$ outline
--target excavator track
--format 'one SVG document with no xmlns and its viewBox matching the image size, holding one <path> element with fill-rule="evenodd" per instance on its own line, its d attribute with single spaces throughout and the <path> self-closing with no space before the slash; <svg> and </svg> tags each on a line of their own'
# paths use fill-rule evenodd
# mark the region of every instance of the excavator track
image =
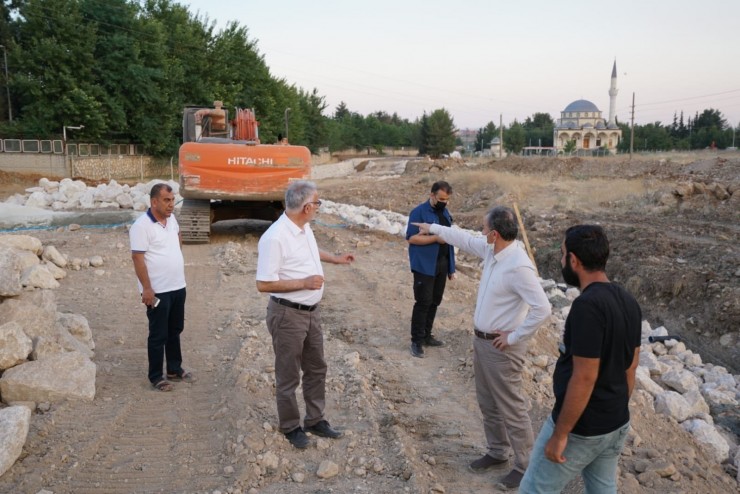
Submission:
<svg viewBox="0 0 740 494">
<path fill-rule="evenodd" d="M 184 199 L 183 204 L 177 216 L 183 242 L 188 244 L 203 243 L 208 243 L 210 239 L 211 211 L 210 200 Z"/>
</svg>

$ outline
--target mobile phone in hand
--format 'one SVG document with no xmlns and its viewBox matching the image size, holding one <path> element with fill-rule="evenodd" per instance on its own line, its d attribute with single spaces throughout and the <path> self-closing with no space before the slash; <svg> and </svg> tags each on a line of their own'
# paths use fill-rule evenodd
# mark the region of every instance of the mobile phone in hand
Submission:
<svg viewBox="0 0 740 494">
<path fill-rule="evenodd" d="M 153 299 L 152 308 L 157 308 L 160 303 L 160 299 L 156 297 Z"/>
</svg>

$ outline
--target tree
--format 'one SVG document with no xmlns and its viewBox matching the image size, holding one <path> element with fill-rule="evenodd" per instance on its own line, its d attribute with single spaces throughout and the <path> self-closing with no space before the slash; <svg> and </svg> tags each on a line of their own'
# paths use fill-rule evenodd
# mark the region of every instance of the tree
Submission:
<svg viewBox="0 0 740 494">
<path fill-rule="evenodd" d="M 535 113 L 531 118 L 527 117 L 523 125 L 525 132 L 525 142 L 527 145 L 548 146 L 553 146 L 553 132 L 555 123 L 549 113 Z"/>
<path fill-rule="evenodd" d="M 504 147 L 508 153 L 515 154 L 520 153 L 525 144 L 525 131 L 523 126 L 515 119 L 513 123 L 509 128 L 504 131 Z"/>
<path fill-rule="evenodd" d="M 435 158 L 453 151 L 455 146 L 455 135 L 456 131 L 453 120 L 449 113 L 444 108 L 433 111 L 428 120 L 428 128 L 426 142 L 426 148 L 429 155 Z"/>
</svg>

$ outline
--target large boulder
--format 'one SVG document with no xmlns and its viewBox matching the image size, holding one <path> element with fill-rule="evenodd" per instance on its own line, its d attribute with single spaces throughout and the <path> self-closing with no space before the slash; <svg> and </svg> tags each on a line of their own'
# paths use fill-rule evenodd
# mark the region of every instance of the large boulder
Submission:
<svg viewBox="0 0 740 494">
<path fill-rule="evenodd" d="M 78 352 L 69 352 L 52 356 L 42 360 L 28 362 L 6 370 L 0 379 L 0 394 L 5 402 L 31 401 L 36 402 L 57 402 L 69 399 L 74 400 L 93 401 L 95 394 L 96 365 L 86 357 Z"/>
<path fill-rule="evenodd" d="M 0 246 L 0 296 L 5 297 L 10 297 L 19 295 L 23 289 L 21 282 L 21 273 L 22 267 L 18 252 L 15 248 L 4 246 Z"/>
<path fill-rule="evenodd" d="M 26 235 L 20 235 L 0 234 L 0 245 L 17 248 L 21 250 L 27 250 L 32 252 L 38 256 L 40 256 L 43 250 L 43 246 L 41 241 L 34 237 Z"/>
<path fill-rule="evenodd" d="M 21 279 L 22 285 L 29 288 L 56 289 L 61 285 L 56 280 L 54 275 L 45 265 L 39 264 L 26 269 L 22 274 Z"/>
<path fill-rule="evenodd" d="M 674 391 L 669 390 L 657 395 L 655 398 L 655 411 L 672 417 L 678 422 L 682 422 L 692 415 L 692 407 L 682 395 Z"/>
<path fill-rule="evenodd" d="M 0 410 L 0 448 L 0 477 L 13 465 L 20 455 L 23 447 L 26 441 L 29 429 L 31 412 L 30 409 L 24 406 L 12 406 Z"/>
<path fill-rule="evenodd" d="M 33 348 L 32 340 L 25 334 L 19 324 L 13 321 L 0 325 L 0 371 L 13 367 L 25 361 L 31 352 Z"/>
<path fill-rule="evenodd" d="M 717 430 L 714 426 L 701 419 L 691 419 L 681 424 L 685 430 L 691 433 L 704 452 L 718 464 L 724 462 L 729 456 L 729 446 L 726 440 Z"/>
<path fill-rule="evenodd" d="M 667 386 L 683 394 L 689 391 L 698 390 L 702 380 L 692 373 L 686 370 L 673 369 L 661 375 L 661 381 Z"/>
<path fill-rule="evenodd" d="M 41 336 L 56 339 L 57 332 L 55 325 L 57 317 L 56 303 L 54 293 L 49 290 L 36 290 L 23 293 L 17 297 L 4 300 L 0 305 L 0 323 L 15 321 L 20 325 L 26 335 L 32 339 Z"/>
</svg>

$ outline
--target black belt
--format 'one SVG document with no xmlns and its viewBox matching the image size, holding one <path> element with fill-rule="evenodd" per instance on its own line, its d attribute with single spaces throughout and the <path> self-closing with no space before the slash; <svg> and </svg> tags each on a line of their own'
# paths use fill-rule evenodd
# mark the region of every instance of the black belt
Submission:
<svg viewBox="0 0 740 494">
<path fill-rule="evenodd" d="M 500 335 L 492 333 L 487 333 L 474 329 L 474 332 L 477 337 L 488 340 L 492 340 L 498 337 Z"/>
<path fill-rule="evenodd" d="M 319 304 L 311 305 L 306 305 L 300 304 L 284 299 L 273 296 L 271 296 L 270 299 L 275 302 L 281 305 L 291 308 L 304 311 L 309 311 L 309 312 L 313 311 L 318 308 Z"/>
</svg>

